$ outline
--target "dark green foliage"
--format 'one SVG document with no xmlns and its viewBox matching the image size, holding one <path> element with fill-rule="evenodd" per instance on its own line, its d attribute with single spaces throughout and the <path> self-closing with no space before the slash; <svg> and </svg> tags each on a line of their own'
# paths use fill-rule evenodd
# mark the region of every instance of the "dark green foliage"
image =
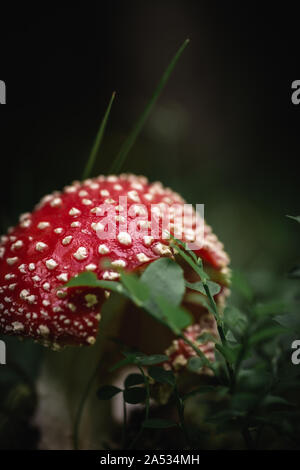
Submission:
<svg viewBox="0 0 300 470">
<path fill-rule="evenodd" d="M 157 419 L 148 419 L 143 422 L 143 427 L 146 428 L 150 428 L 163 429 L 172 427 L 177 426 L 177 423 L 173 422 L 169 420 Z"/>
<path fill-rule="evenodd" d="M 185 416 L 185 403 L 189 400 L 199 400 L 206 397 L 203 407 L 205 414 L 201 419 L 206 426 L 211 426 L 216 435 L 226 432 L 239 433 L 244 440 L 244 445 L 251 449 L 263 447 L 270 434 L 280 435 L 285 432 L 285 439 L 291 440 L 291 447 L 296 446 L 300 437 L 299 414 L 299 397 L 293 392 L 299 389 L 300 371 L 291 363 L 290 344 L 289 340 L 300 328 L 299 314 L 287 313 L 291 307 L 286 301 L 271 300 L 257 303 L 255 295 L 248 282 L 241 274 L 234 274 L 234 283 L 240 293 L 242 307 L 237 307 L 229 304 L 221 317 L 213 298 L 218 289 L 203 272 L 202 262 L 184 248 L 181 244 L 178 252 L 202 278 L 192 287 L 206 297 L 211 311 L 216 319 L 220 336 L 219 340 L 206 333 L 200 336 L 199 345 L 209 341 L 215 342 L 216 354 L 216 362 L 212 365 L 199 349 L 184 336 L 184 328 L 191 322 L 191 316 L 179 306 L 183 296 L 183 286 L 191 288 L 190 284 L 184 281 L 182 269 L 171 260 L 162 259 L 152 263 L 139 279 L 128 274 L 120 276 L 124 294 L 193 347 L 197 355 L 189 359 L 187 367 L 191 374 L 196 374 L 205 367 L 211 368 L 215 375 L 215 385 L 194 386 L 192 390 L 182 395 L 177 382 L 181 378 L 160 365 L 168 359 L 161 354 L 149 356 L 139 352 L 124 352 L 124 359 L 114 366 L 114 370 L 127 364 L 137 365 L 141 373 L 131 374 L 125 379 L 123 395 L 126 403 L 145 403 L 145 418 L 142 422 L 140 431 L 130 447 L 135 447 L 146 428 L 159 429 L 178 426 L 188 447 L 197 448 L 197 426 L 189 430 Z M 178 421 L 148 418 L 150 413 L 149 401 L 152 391 L 151 380 L 170 389 L 171 399 L 177 407 Z M 168 288 L 168 295 L 164 294 Z"/>
</svg>

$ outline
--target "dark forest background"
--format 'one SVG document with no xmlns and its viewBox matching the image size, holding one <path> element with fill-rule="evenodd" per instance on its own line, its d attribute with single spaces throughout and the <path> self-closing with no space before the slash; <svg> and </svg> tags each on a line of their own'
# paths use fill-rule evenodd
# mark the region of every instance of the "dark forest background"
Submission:
<svg viewBox="0 0 300 470">
<path fill-rule="evenodd" d="M 29 210 L 41 196 L 80 177 L 105 108 L 113 90 L 118 91 L 106 136 L 94 173 L 106 172 L 122 141 L 148 100 L 166 65 L 182 41 L 189 36 L 191 41 L 128 160 L 124 170 L 147 175 L 152 180 L 159 180 L 183 194 L 189 202 L 205 204 L 206 218 L 226 245 L 235 265 L 246 267 L 270 265 L 281 268 L 293 262 L 298 244 L 298 229 L 284 217 L 286 213 L 296 214 L 299 209 L 299 179 L 298 172 L 300 107 L 291 104 L 291 82 L 299 77 L 298 15 L 293 4 L 241 4 L 188 0 L 165 0 L 161 1 L 116 1 L 102 2 L 93 7 L 52 7 L 4 9 L 0 33 L 1 43 L 0 77 L 7 84 L 7 105 L 1 106 L 0 148 L 2 176 L 0 189 L 2 230 L 16 222 L 18 213 Z"/>
</svg>

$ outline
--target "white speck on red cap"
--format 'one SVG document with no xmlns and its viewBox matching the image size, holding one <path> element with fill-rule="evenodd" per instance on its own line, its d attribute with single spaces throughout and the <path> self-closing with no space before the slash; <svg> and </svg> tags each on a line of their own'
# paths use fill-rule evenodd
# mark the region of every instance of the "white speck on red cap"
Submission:
<svg viewBox="0 0 300 470">
<path fill-rule="evenodd" d="M 80 261 L 86 259 L 88 257 L 88 253 L 86 248 L 82 246 L 77 249 L 77 250 L 73 255 L 76 259 Z"/>
<path fill-rule="evenodd" d="M 55 269 L 58 265 L 58 264 L 55 260 L 51 259 L 46 260 L 45 262 L 47 269 L 51 270 Z"/>
<path fill-rule="evenodd" d="M 127 246 L 131 244 L 132 243 L 132 239 L 129 233 L 125 232 L 119 232 L 118 236 L 117 237 L 120 244 Z"/>
</svg>

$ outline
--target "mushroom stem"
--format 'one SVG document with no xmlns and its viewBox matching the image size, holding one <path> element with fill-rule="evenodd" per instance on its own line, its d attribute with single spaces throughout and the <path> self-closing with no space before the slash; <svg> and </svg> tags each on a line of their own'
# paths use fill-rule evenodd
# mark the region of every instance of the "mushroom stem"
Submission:
<svg viewBox="0 0 300 470">
<path fill-rule="evenodd" d="M 117 337 L 120 329 L 122 314 L 122 306 L 119 299 L 112 297 L 103 307 L 100 333 L 94 346 L 85 348 L 69 347 L 59 352 L 45 349 L 41 371 L 37 384 L 37 389 L 39 400 L 35 422 L 41 432 L 41 440 L 39 445 L 41 449 L 47 449 L 71 450 L 75 448 L 82 449 L 99 449 L 99 435 L 102 441 L 109 438 L 112 424 L 111 411 L 107 404 L 97 399 L 96 390 L 99 385 L 105 382 L 111 361 L 117 360 L 113 354 L 116 347 L 108 338 Z"/>
</svg>

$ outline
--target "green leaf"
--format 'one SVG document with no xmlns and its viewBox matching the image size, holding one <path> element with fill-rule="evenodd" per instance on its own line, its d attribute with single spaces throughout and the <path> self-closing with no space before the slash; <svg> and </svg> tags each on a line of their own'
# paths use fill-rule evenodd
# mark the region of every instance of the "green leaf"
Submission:
<svg viewBox="0 0 300 470">
<path fill-rule="evenodd" d="M 148 356 L 142 353 L 138 352 L 128 352 L 126 351 L 121 353 L 126 356 L 125 357 L 125 358 L 121 360 L 110 369 L 111 372 L 125 365 L 132 364 L 140 366 L 148 366 L 162 363 L 168 360 L 168 356 L 162 354 L 150 355 Z"/>
<path fill-rule="evenodd" d="M 244 393 L 236 393 L 232 398 L 231 403 L 232 409 L 240 411 L 247 411 L 252 409 L 257 406 L 260 400 L 260 396 L 258 394 Z"/>
<path fill-rule="evenodd" d="M 243 369 L 239 371 L 238 378 L 238 388 L 244 391 L 255 391 L 255 393 L 260 393 L 264 390 L 269 388 L 272 383 L 272 374 L 262 366 L 259 369 L 259 365 L 255 365 L 257 366 L 250 369 Z"/>
<path fill-rule="evenodd" d="M 294 330 L 299 329 L 300 325 L 300 320 L 298 312 L 297 313 L 293 313 L 281 315 L 279 315 L 273 318 L 273 320 L 274 320 L 283 327 Z"/>
<path fill-rule="evenodd" d="M 148 371 L 149 375 L 156 381 L 160 383 L 168 384 L 172 386 L 174 386 L 176 382 L 175 377 L 172 371 L 168 371 L 160 367 L 150 367 Z"/>
<path fill-rule="evenodd" d="M 95 273 L 89 272 L 82 272 L 68 281 L 63 287 L 95 287 L 93 288 L 99 287 L 107 290 L 111 290 L 120 294 L 125 294 L 126 296 L 126 291 L 122 285 L 123 284 L 113 281 L 107 281 L 98 279 Z"/>
<path fill-rule="evenodd" d="M 207 309 L 207 310 L 211 310 L 211 306 L 210 305 L 207 297 L 201 296 L 193 292 L 187 292 L 185 299 L 188 303 L 191 303 L 196 305 L 200 305 Z"/>
<path fill-rule="evenodd" d="M 137 355 L 136 353 L 132 353 L 122 352 L 123 355 L 125 355 L 125 358 L 117 362 L 110 370 L 110 372 L 112 372 L 126 365 L 133 364 L 135 364 L 137 359 Z"/>
<path fill-rule="evenodd" d="M 198 275 L 200 278 L 202 282 L 204 282 L 209 279 L 209 276 L 204 272 L 203 267 L 202 260 L 198 257 L 196 262 L 195 260 L 195 256 L 197 256 L 190 250 L 186 250 L 186 246 L 184 243 L 177 239 L 171 236 L 173 240 L 172 245 L 176 251 L 193 269 Z M 178 245 L 181 245 L 184 249 L 183 251 Z"/>
<path fill-rule="evenodd" d="M 216 423 L 229 421 L 235 418 L 243 417 L 246 413 L 243 411 L 237 410 L 231 409 L 233 410 L 223 410 L 214 414 L 215 415 L 210 416 L 206 421 L 210 423 Z"/>
<path fill-rule="evenodd" d="M 198 388 L 194 390 L 193 390 L 182 397 L 183 401 L 190 397 L 198 394 L 215 393 L 216 393 L 221 396 L 224 396 L 229 392 L 229 388 L 224 386 L 202 386 Z"/>
<path fill-rule="evenodd" d="M 174 261 L 168 258 L 161 258 L 150 264 L 143 273 L 141 277 L 141 281 L 148 286 L 151 291 L 151 295 L 154 299 L 158 297 L 163 297 L 174 305 L 178 305 L 181 303 L 185 290 L 184 276 L 182 268 Z"/>
<path fill-rule="evenodd" d="M 122 391 L 120 388 L 110 385 L 105 385 L 101 387 L 100 387 L 97 392 L 97 395 L 100 400 L 108 400 L 110 399 Z"/>
<path fill-rule="evenodd" d="M 296 216 L 286 215 L 286 217 L 287 217 L 298 222 L 299 224 L 300 222 L 300 216 Z"/>
<path fill-rule="evenodd" d="M 279 396 L 271 395 L 267 395 L 264 399 L 262 404 L 265 406 L 280 405 L 288 406 L 292 407 L 295 406 L 295 405 L 284 398 Z"/>
<path fill-rule="evenodd" d="M 84 286 L 93 287 L 98 287 L 98 284 L 99 280 L 96 275 L 95 273 L 90 272 L 86 271 L 88 272 L 83 272 L 74 277 L 67 282 L 64 286 L 67 287 L 80 287 Z"/>
<path fill-rule="evenodd" d="M 254 313 L 259 316 L 263 316 L 272 315 L 278 314 L 284 312 L 286 308 L 286 304 L 282 302 L 274 301 L 272 301 L 267 303 L 261 304 L 261 303 L 254 306 Z"/>
<path fill-rule="evenodd" d="M 189 358 L 187 366 L 188 370 L 192 372 L 199 372 L 200 369 L 205 366 L 205 364 L 202 358 L 197 356 Z"/>
<path fill-rule="evenodd" d="M 143 127 L 151 111 L 160 95 L 170 76 L 178 60 L 189 42 L 189 39 L 186 39 L 177 52 L 169 64 L 157 86 L 152 96 L 138 120 L 121 148 L 121 149 L 114 161 L 109 172 L 111 174 L 119 173 L 125 161 L 128 154 L 133 146 Z"/>
<path fill-rule="evenodd" d="M 162 363 L 168 360 L 169 359 L 168 356 L 161 354 L 157 354 L 155 355 L 143 356 L 138 358 L 136 364 L 146 366 L 148 366 Z"/>
<path fill-rule="evenodd" d="M 108 119 L 110 112 L 115 96 L 116 92 L 113 92 L 109 103 L 107 109 L 103 118 L 98 132 L 95 141 L 90 155 L 83 173 L 83 179 L 87 179 L 90 175 L 96 159 L 97 154 L 99 150 L 103 137 Z"/>
<path fill-rule="evenodd" d="M 147 301 L 150 295 L 150 290 L 147 285 L 140 280 L 135 275 L 122 273 L 121 276 L 121 280 L 124 285 L 130 294 L 132 299 L 136 305 L 141 306 Z"/>
<path fill-rule="evenodd" d="M 230 346 L 229 347 L 228 342 L 226 346 L 216 343 L 215 347 L 223 356 L 230 364 L 234 364 L 237 358 L 242 347 L 241 345 Z"/>
<path fill-rule="evenodd" d="M 197 343 L 202 344 L 204 344 L 208 342 L 212 342 L 216 343 L 217 340 L 216 337 L 209 333 L 206 332 L 202 334 L 197 338 Z"/>
<path fill-rule="evenodd" d="M 163 297 L 155 299 L 158 305 L 162 314 L 164 322 L 168 325 L 171 330 L 177 335 L 184 329 L 192 323 L 192 318 L 189 312 L 188 312 L 181 307 L 173 305 L 163 298 Z"/>
<path fill-rule="evenodd" d="M 300 266 L 297 266 L 293 268 L 288 272 L 288 277 L 291 279 L 300 279 Z"/>
<path fill-rule="evenodd" d="M 239 271 L 235 270 L 233 270 L 231 274 L 232 287 L 238 291 L 239 291 L 242 296 L 248 301 L 250 302 L 253 298 L 253 292 L 248 281 L 244 275 L 244 274 Z"/>
<path fill-rule="evenodd" d="M 269 327 L 255 333 L 250 337 L 249 341 L 249 345 L 252 346 L 256 344 L 270 340 L 281 334 L 286 333 L 287 330 L 284 328 L 276 326 L 272 326 L 274 327 Z"/>
<path fill-rule="evenodd" d="M 177 426 L 177 423 L 174 422 L 169 420 L 163 419 L 147 419 L 149 420 L 145 420 L 142 425 L 144 427 L 142 428 L 160 429 L 169 428 Z"/>
<path fill-rule="evenodd" d="M 147 393 L 145 388 L 143 387 L 132 387 L 124 390 L 123 394 L 125 402 L 131 404 L 136 404 L 144 402 L 146 399 Z"/>
<path fill-rule="evenodd" d="M 191 283 L 186 281 L 185 283 L 186 287 L 187 287 L 202 294 L 206 296 L 207 294 L 204 285 L 202 281 Z M 212 281 L 207 281 L 206 284 L 208 287 L 212 296 L 213 296 L 217 295 L 220 291 L 222 287 L 218 284 Z"/>
<path fill-rule="evenodd" d="M 129 375 L 128 375 L 125 380 L 124 383 L 125 388 L 129 388 L 133 386 L 138 385 L 144 384 L 145 381 L 143 376 L 142 374 L 134 373 Z"/>
<path fill-rule="evenodd" d="M 248 328 L 248 321 L 246 316 L 236 307 L 231 306 L 225 308 L 224 313 L 224 322 L 226 326 L 236 339 L 238 341 L 242 341 L 243 336 Z"/>
</svg>

